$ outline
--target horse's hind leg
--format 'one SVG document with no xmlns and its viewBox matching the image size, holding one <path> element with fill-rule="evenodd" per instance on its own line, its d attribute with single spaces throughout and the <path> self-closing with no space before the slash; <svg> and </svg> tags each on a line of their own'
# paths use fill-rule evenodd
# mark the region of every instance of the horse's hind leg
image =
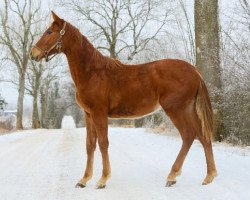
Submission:
<svg viewBox="0 0 250 200">
<path fill-rule="evenodd" d="M 172 167 L 171 171 L 168 176 L 167 181 L 167 185 L 165 186 L 170 186 L 176 183 L 176 178 L 180 173 L 184 160 L 194 140 L 197 136 L 204 148 L 206 158 L 207 168 L 207 175 L 203 182 L 204 185 L 211 183 L 217 174 L 214 161 L 211 141 L 207 141 L 204 135 L 201 134 L 202 132 L 201 124 L 196 112 L 194 105 L 192 103 L 183 110 L 176 111 L 172 111 L 163 108 L 174 124 L 179 131 L 181 135 L 183 142 L 181 149 L 177 157 L 175 162 Z"/>
<path fill-rule="evenodd" d="M 188 138 L 183 139 L 183 143 L 180 151 L 175 161 L 167 178 L 167 181 L 166 186 L 169 187 L 176 183 L 176 177 L 180 175 L 181 175 L 181 171 L 183 163 L 190 148 L 194 140 L 194 138 L 192 137 Z"/>
<path fill-rule="evenodd" d="M 207 168 L 207 175 L 202 184 L 205 185 L 206 185 L 212 182 L 215 176 L 216 178 L 217 174 L 217 173 L 214 160 L 213 154 L 212 145 L 211 141 L 207 141 L 205 137 L 202 135 L 198 135 L 198 138 L 202 145 L 203 145 L 206 158 Z"/>
<path fill-rule="evenodd" d="M 164 109 L 164 106 L 163 108 L 174 124 L 179 131 L 183 142 L 182 146 L 178 155 L 175 161 L 167 178 L 167 182 L 166 185 L 167 187 L 171 186 L 176 183 L 176 177 L 181 174 L 181 169 L 187 154 L 196 136 L 197 127 L 195 127 L 193 121 L 194 121 L 193 116 L 194 109 L 193 103 L 183 110 L 174 110 Z"/>
</svg>

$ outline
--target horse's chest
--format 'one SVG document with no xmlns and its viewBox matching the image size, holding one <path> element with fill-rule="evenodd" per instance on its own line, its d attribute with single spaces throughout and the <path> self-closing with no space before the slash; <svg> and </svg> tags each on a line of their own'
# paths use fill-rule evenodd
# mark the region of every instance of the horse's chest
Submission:
<svg viewBox="0 0 250 200">
<path fill-rule="evenodd" d="M 78 92 L 76 92 L 76 100 L 79 106 L 83 109 L 85 110 L 83 111 L 90 112 L 91 108 L 92 106 L 93 108 L 93 106 L 90 99 Z"/>
</svg>

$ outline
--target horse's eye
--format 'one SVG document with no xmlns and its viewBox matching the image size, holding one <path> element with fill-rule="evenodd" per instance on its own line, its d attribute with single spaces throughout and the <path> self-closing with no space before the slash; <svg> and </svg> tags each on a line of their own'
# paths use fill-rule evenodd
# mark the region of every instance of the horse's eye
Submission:
<svg viewBox="0 0 250 200">
<path fill-rule="evenodd" d="M 48 31 L 45 33 L 50 34 L 53 32 L 51 30 L 46 30 Z"/>
</svg>

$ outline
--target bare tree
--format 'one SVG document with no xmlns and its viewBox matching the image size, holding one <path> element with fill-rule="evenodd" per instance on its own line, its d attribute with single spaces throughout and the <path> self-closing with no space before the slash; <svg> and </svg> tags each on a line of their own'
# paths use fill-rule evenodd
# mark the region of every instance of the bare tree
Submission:
<svg viewBox="0 0 250 200">
<path fill-rule="evenodd" d="M 244 29 L 244 31 L 249 32 L 250 30 L 250 3 L 246 0 L 239 0 L 239 4 L 240 4 L 238 8 L 236 10 L 237 14 L 239 17 L 238 22 L 243 25 Z"/>
<path fill-rule="evenodd" d="M 49 128 L 49 103 L 50 91 L 52 84 L 58 80 L 65 72 L 60 73 L 58 69 L 58 66 L 60 66 L 60 62 L 59 59 L 54 59 L 50 64 L 46 66 L 46 70 L 43 74 L 41 80 L 40 89 L 39 87 L 40 99 L 40 115 L 41 127 L 45 128 Z"/>
<path fill-rule="evenodd" d="M 178 0 L 178 8 L 181 10 L 178 12 L 174 12 L 174 16 L 176 21 L 177 26 L 177 30 L 175 30 L 175 33 L 174 37 L 177 37 L 175 36 L 180 35 L 180 40 L 182 41 L 186 57 L 190 63 L 195 64 L 195 45 L 194 28 L 191 22 L 189 14 L 187 10 L 186 5 L 183 0 Z M 175 34 L 177 33 L 179 33 L 180 34 Z"/>
<path fill-rule="evenodd" d="M 79 19 L 89 22 L 93 27 L 91 30 L 89 35 L 92 41 L 98 43 L 98 48 L 108 52 L 112 58 L 120 58 L 122 53 L 126 52 L 128 60 L 132 60 L 134 56 L 142 51 L 151 49 L 147 49 L 149 42 L 156 40 L 158 36 L 164 28 L 171 11 L 171 9 L 167 8 L 167 2 L 163 3 L 158 0 L 144 0 L 140 1 L 132 0 L 92 0 L 85 1 L 85 5 L 81 0 L 68 0 L 60 4 L 67 8 L 72 9 L 78 13 Z"/>
<path fill-rule="evenodd" d="M 17 1 L 19 0 L 4 0 L 3 6 L 1 9 L 1 27 L 3 32 L 0 36 L 0 43 L 8 53 L 6 55 L 8 56 L 4 59 L 8 60 L 9 65 L 13 65 L 16 69 L 18 73 L 18 93 L 17 112 L 17 116 L 16 129 L 22 129 L 23 127 L 22 123 L 23 113 L 23 101 L 25 89 L 25 75 L 29 60 L 29 53 L 31 49 L 33 41 L 36 35 L 33 31 L 34 31 L 36 26 L 39 21 L 38 16 L 39 16 L 40 2 L 38 3 L 31 0 Z"/>
<path fill-rule="evenodd" d="M 33 98 L 33 102 L 32 119 L 32 128 L 40 128 L 40 122 L 39 117 L 38 106 L 39 88 L 40 88 L 42 75 L 44 71 L 44 66 L 42 62 L 37 63 L 31 62 L 31 66 L 28 68 L 27 72 L 27 76 L 28 84 L 26 84 L 26 90 L 30 96 L 31 95 Z"/>
<path fill-rule="evenodd" d="M 196 55 L 196 65 L 200 70 L 207 84 L 208 84 L 214 105 L 215 111 L 215 139 L 219 139 L 225 136 L 225 130 L 223 118 L 223 108 L 219 105 L 223 99 L 222 90 L 221 72 L 220 61 L 220 46 L 219 31 L 218 8 L 218 0 L 209 0 L 211 1 L 203 0 L 195 0 L 195 33 Z"/>
<path fill-rule="evenodd" d="M 221 11 L 224 20 L 221 29 L 221 64 L 223 71 L 223 88 L 225 97 L 223 102 L 225 125 L 227 129 L 227 133 L 226 138 L 227 140 L 236 144 L 243 144 L 250 145 L 250 106 L 249 102 L 250 88 L 249 81 L 250 83 L 250 43 L 249 38 L 250 28 L 250 10 L 249 3 L 244 0 L 237 0 L 233 6 Z"/>
<path fill-rule="evenodd" d="M 1 71 L 0 76 L 0 84 L 3 80 L 3 75 L 2 77 L 3 73 L 2 72 L 4 67 L 4 63 L 2 59 L 0 57 L 0 73 Z M 0 30 L 1 32 L 1 28 Z"/>
<path fill-rule="evenodd" d="M 26 72 L 27 73 L 26 77 L 27 77 L 25 88 L 28 94 L 32 96 L 33 100 L 32 122 L 32 128 L 39 128 L 43 125 L 46 124 L 44 119 L 47 118 L 42 114 L 47 113 L 46 106 L 46 99 L 48 98 L 48 94 L 49 86 L 50 88 L 52 82 L 58 79 L 65 72 L 61 73 L 59 67 L 62 66 L 60 59 L 60 57 L 58 57 L 49 63 L 42 62 L 42 61 L 38 63 L 31 61 Z M 38 104 L 39 100 L 39 96 L 41 98 L 40 100 L 42 109 L 41 110 L 41 115 L 39 115 L 39 108 Z M 42 120 L 42 125 L 41 122 L 40 117 Z"/>
</svg>

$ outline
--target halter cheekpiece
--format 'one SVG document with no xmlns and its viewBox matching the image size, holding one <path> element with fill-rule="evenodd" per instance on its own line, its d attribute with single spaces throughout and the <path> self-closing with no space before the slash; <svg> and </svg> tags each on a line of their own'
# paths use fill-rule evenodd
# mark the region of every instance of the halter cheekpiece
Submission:
<svg viewBox="0 0 250 200">
<path fill-rule="evenodd" d="M 62 38 L 65 33 L 66 22 L 65 21 L 62 29 L 61 29 L 59 33 L 60 35 L 55 44 L 51 46 L 52 47 L 48 50 L 44 50 L 39 47 L 36 45 L 34 45 L 34 47 L 41 51 L 44 54 L 46 62 L 47 62 L 53 58 L 58 54 L 61 53 L 62 43 Z M 51 57 L 50 58 L 48 54 L 55 48 L 57 49 L 57 52 Z"/>
</svg>

